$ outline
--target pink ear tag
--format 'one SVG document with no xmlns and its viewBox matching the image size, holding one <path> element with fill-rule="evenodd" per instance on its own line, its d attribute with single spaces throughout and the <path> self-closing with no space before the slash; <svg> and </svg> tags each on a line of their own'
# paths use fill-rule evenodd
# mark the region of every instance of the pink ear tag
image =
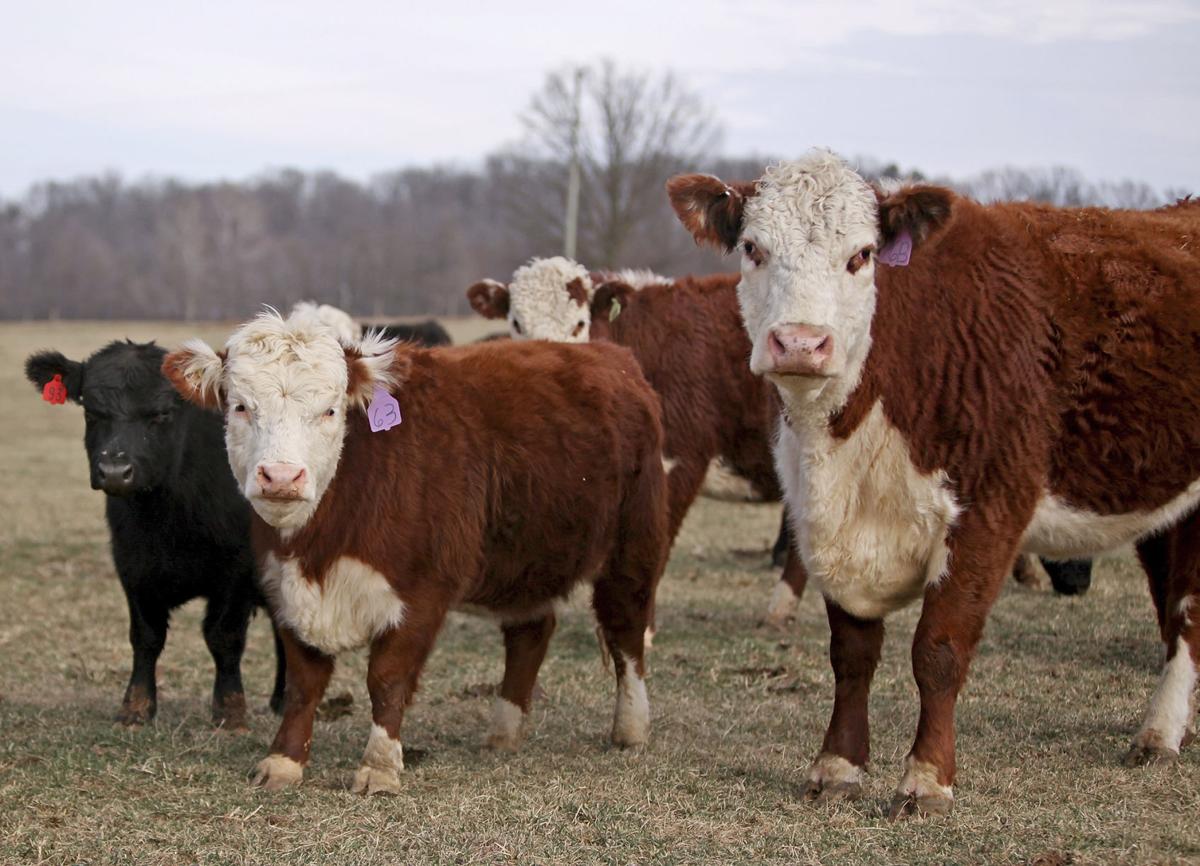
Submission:
<svg viewBox="0 0 1200 866">
<path fill-rule="evenodd" d="M 892 266 L 908 266 L 912 250 L 912 239 L 908 230 L 904 229 L 891 241 L 883 246 L 878 252 L 877 257 L 879 262 Z"/>
<path fill-rule="evenodd" d="M 367 414 L 372 432 L 379 432 L 388 430 L 400 424 L 402 419 L 398 401 L 382 387 L 376 386 L 372 400 L 367 409 Z"/>
</svg>

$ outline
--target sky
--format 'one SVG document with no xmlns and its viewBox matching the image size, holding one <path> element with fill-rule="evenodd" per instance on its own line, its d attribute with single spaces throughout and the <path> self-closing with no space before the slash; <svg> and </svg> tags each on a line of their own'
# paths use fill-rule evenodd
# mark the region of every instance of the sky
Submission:
<svg viewBox="0 0 1200 866">
<path fill-rule="evenodd" d="M 707 102 L 724 129 L 723 154 L 797 156 L 813 146 L 890 161 L 931 174 L 961 177 L 998 166 L 1073 166 L 1092 180 L 1133 180 L 1200 193 L 1200 0 L 1018 0 L 813 3 L 804 0 L 540 2 L 439 3 L 218 0 L 187 4 L 147 0 L 88 2 L 0 0 L 0 197 L 18 197 L 37 181 L 114 171 L 127 178 L 242 179 L 275 168 L 328 169 L 358 179 L 407 165 L 477 165 L 484 155 L 521 137 L 520 113 L 549 70 L 611 56 L 622 68 L 674 72 Z"/>
</svg>

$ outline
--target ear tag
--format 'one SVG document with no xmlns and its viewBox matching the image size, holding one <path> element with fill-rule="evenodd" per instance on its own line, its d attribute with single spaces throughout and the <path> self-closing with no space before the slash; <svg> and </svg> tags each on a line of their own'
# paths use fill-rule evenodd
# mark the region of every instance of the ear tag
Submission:
<svg viewBox="0 0 1200 866">
<path fill-rule="evenodd" d="M 379 432 L 388 430 L 400 424 L 402 419 L 398 401 L 382 387 L 376 385 L 371 403 L 367 406 L 367 414 L 372 432 Z"/>
<path fill-rule="evenodd" d="M 622 306 L 618 298 L 614 298 L 611 305 L 609 315 L 609 321 L 612 322 L 619 316 L 622 310 Z"/>
<path fill-rule="evenodd" d="M 912 250 L 912 240 L 911 235 L 907 229 L 903 229 L 893 240 L 883 246 L 878 252 L 877 257 L 879 262 L 892 266 L 908 266 Z"/>
<path fill-rule="evenodd" d="M 44 401 L 53 404 L 64 404 L 67 399 L 67 389 L 63 383 L 61 374 L 54 374 L 53 379 L 45 384 L 43 388 L 42 395 Z"/>
</svg>

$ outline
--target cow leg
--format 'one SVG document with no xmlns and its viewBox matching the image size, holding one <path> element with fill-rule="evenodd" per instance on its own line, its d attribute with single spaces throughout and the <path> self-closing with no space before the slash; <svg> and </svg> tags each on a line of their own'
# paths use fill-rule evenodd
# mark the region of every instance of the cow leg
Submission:
<svg viewBox="0 0 1200 866">
<path fill-rule="evenodd" d="M 271 711 L 277 715 L 282 714 L 285 702 L 286 684 L 286 672 L 287 668 L 285 652 L 279 629 L 272 615 L 271 622 L 276 658 L 276 674 L 272 694 L 268 704 Z"/>
<path fill-rule="evenodd" d="M 506 655 L 504 678 L 493 707 L 489 732 L 486 742 L 488 748 L 510 751 L 519 749 L 523 736 L 524 725 L 530 711 L 534 686 L 556 624 L 556 617 L 552 614 L 533 621 L 502 626 Z"/>
<path fill-rule="evenodd" d="M 1168 642 L 1166 627 L 1167 621 L 1167 592 L 1170 579 L 1170 554 L 1171 538 L 1177 530 L 1172 530 L 1163 534 L 1151 536 L 1136 545 L 1137 552 L 1147 578 L 1148 587 L 1155 610 L 1160 634 L 1164 642 Z"/>
<path fill-rule="evenodd" d="M 1012 576 L 1015 582 L 1033 590 L 1044 590 L 1049 577 L 1041 561 L 1036 555 L 1024 553 L 1016 557 L 1012 571 Z"/>
<path fill-rule="evenodd" d="M 780 529 L 772 549 L 772 563 L 774 567 L 781 568 L 786 567 L 789 551 L 792 549 L 788 510 L 785 502 L 782 512 Z"/>
<path fill-rule="evenodd" d="M 125 726 L 140 725 L 153 719 L 157 711 L 156 669 L 157 661 L 164 647 L 168 628 L 169 611 L 165 606 L 152 602 L 146 603 L 132 597 L 127 597 L 130 617 L 130 641 L 133 652 L 133 664 L 131 676 L 116 721 Z"/>
<path fill-rule="evenodd" d="M 690 456 L 678 460 L 664 459 L 664 468 L 667 472 L 668 514 L 667 518 L 668 550 L 673 543 L 690 508 L 701 490 L 711 458 Z M 644 641 L 645 648 L 651 647 L 656 633 L 656 602 L 657 578 L 650 597 Z"/>
<path fill-rule="evenodd" d="M 445 615 L 428 613 L 423 616 L 409 608 L 404 624 L 377 637 L 371 646 L 367 678 L 367 683 L 372 705 L 372 725 L 360 768 L 356 771 L 352 785 L 352 792 L 368 795 L 380 793 L 399 793 L 401 789 L 399 773 L 403 768 L 403 751 L 400 731 L 405 711 L 416 692 L 420 675 Z"/>
<path fill-rule="evenodd" d="M 864 773 L 869 756 L 868 700 L 871 683 L 880 656 L 884 632 L 883 620 L 863 620 L 849 614 L 832 601 L 826 598 L 826 609 L 831 631 L 830 658 L 835 678 L 834 707 L 821 752 L 810 767 L 805 793 L 807 799 L 822 800 L 844 798 L 855 799 L 861 796 Z"/>
<path fill-rule="evenodd" d="M 645 684 L 644 649 L 643 637 L 648 607 L 645 591 L 639 592 L 628 584 L 607 576 L 596 583 L 593 599 L 593 604 L 602 635 L 612 659 L 617 682 L 617 696 L 611 735 L 613 744 L 623 747 L 642 745 L 649 739 L 650 714 Z"/>
<path fill-rule="evenodd" d="M 955 740 L 955 711 L 957 699 L 989 612 L 1011 568 L 1019 540 L 999 538 L 975 515 L 968 511 L 950 542 L 949 572 L 926 588 L 922 615 L 914 636 L 912 652 L 913 674 L 919 689 L 921 706 L 915 742 L 906 760 L 906 769 L 892 802 L 890 817 L 895 818 L 914 813 L 947 814 L 953 807 L 952 786 L 956 775 Z"/>
<path fill-rule="evenodd" d="M 1167 658 L 1158 684 L 1142 723 L 1124 760 L 1127 767 L 1154 761 L 1172 761 L 1178 758 L 1180 750 L 1194 739 L 1195 693 L 1200 654 L 1200 518 L 1194 515 L 1167 535 L 1166 574 L 1151 575 L 1152 592 L 1157 588 L 1156 601 Z"/>
<path fill-rule="evenodd" d="M 1092 560 L 1088 559 L 1059 561 L 1048 560 L 1044 562 L 1045 569 L 1056 593 L 1068 596 L 1081 595 L 1089 589 L 1091 582 Z"/>
<path fill-rule="evenodd" d="M 215 598 L 209 600 L 203 625 L 203 632 L 206 644 L 214 660 L 216 672 L 212 700 L 212 724 L 234 731 L 246 729 L 246 705 L 240 669 L 253 602 L 251 598 L 236 596 L 229 598 Z"/>
<path fill-rule="evenodd" d="M 283 715 L 280 726 L 267 757 L 259 763 L 253 783 L 272 791 L 299 784 L 309 757 L 315 713 L 333 672 L 335 663 L 333 658 L 303 643 L 288 628 L 280 628 L 279 633 L 286 657 L 287 681 Z"/>
<path fill-rule="evenodd" d="M 766 624 L 775 627 L 783 627 L 794 613 L 799 600 L 803 593 L 807 582 L 807 575 L 799 556 L 793 548 L 788 549 L 784 569 L 773 591 L 765 618 Z"/>
</svg>

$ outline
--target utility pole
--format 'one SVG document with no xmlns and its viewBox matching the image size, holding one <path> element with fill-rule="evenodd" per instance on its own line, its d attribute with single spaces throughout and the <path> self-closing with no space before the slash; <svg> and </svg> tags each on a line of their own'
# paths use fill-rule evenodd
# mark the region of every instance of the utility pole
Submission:
<svg viewBox="0 0 1200 866">
<path fill-rule="evenodd" d="M 580 186 L 579 135 L 581 120 L 581 99 L 582 83 L 585 71 L 583 67 L 577 67 L 574 72 L 573 107 L 570 135 L 570 146 L 569 167 L 564 234 L 564 257 L 575 259 Z"/>
</svg>

